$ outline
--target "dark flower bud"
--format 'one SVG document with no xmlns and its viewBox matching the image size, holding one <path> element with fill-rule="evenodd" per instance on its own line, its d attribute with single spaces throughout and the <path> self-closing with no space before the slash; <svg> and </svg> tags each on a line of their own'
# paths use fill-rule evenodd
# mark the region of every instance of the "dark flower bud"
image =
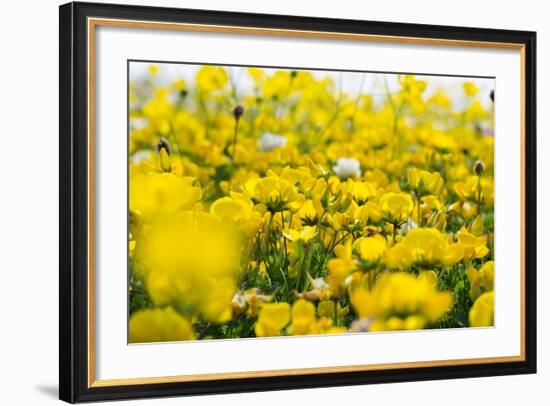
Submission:
<svg viewBox="0 0 550 406">
<path fill-rule="evenodd" d="M 474 164 L 473 169 L 474 173 L 479 176 L 480 175 L 485 171 L 485 167 L 484 163 L 480 160 L 477 160 Z"/>
<path fill-rule="evenodd" d="M 159 154 L 163 148 L 165 149 L 168 155 L 170 155 L 170 148 L 169 144 L 167 140 L 161 137 L 158 143 L 157 142 L 156 149 Z"/>
<path fill-rule="evenodd" d="M 244 111 L 244 107 L 243 106 L 239 104 L 233 108 L 233 114 L 236 120 L 240 120 L 238 119 L 243 115 Z"/>
<path fill-rule="evenodd" d="M 494 99 L 495 91 L 493 90 L 491 90 L 490 94 L 490 98 L 493 103 L 494 103 Z"/>
<path fill-rule="evenodd" d="M 296 70 L 292 70 L 290 73 L 291 79 L 293 79 L 297 76 L 298 72 Z"/>
</svg>

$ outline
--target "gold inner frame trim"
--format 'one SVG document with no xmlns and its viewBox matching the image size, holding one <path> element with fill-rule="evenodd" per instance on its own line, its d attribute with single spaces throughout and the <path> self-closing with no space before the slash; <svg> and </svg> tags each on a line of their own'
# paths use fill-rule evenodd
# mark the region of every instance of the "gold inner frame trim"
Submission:
<svg viewBox="0 0 550 406">
<path fill-rule="evenodd" d="M 147 384 L 152 384 L 251 378 L 260 377 L 273 377 L 385 370 L 400 368 L 415 368 L 520 362 L 526 360 L 525 337 L 525 130 L 525 45 L 517 43 L 494 42 L 395 36 L 283 29 L 199 24 L 176 23 L 98 18 L 89 18 L 87 30 L 88 58 L 87 66 L 88 78 L 88 248 L 88 384 L 88 388 Z M 94 315 L 95 299 L 94 256 L 94 232 L 95 150 L 95 30 L 97 26 L 121 27 L 204 32 L 229 33 L 248 35 L 279 36 L 307 38 L 349 40 L 439 46 L 452 46 L 520 50 L 521 78 L 521 128 L 520 133 L 521 141 L 521 243 L 520 296 L 520 329 L 521 347 L 519 355 L 510 356 L 391 363 L 272 370 L 199 374 L 154 377 L 95 380 L 95 319 Z"/>
</svg>

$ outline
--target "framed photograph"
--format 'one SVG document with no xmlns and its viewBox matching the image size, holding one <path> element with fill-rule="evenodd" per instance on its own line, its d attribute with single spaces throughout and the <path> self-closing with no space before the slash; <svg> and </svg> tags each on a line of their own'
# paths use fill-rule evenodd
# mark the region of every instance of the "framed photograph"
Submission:
<svg viewBox="0 0 550 406">
<path fill-rule="evenodd" d="M 531 373 L 536 372 L 536 225 L 535 96 L 536 34 L 532 32 L 70 2 L 60 8 L 60 398 L 69 402 L 300 388 Z"/>
</svg>

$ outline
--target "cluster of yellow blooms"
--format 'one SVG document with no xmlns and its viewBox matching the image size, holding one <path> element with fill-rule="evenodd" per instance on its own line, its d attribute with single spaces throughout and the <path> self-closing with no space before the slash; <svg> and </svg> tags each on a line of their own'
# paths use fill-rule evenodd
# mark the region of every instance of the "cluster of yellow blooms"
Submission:
<svg viewBox="0 0 550 406">
<path fill-rule="evenodd" d="M 398 76 L 400 90 L 386 93 L 380 101 L 362 92 L 353 97 L 339 90 L 330 77 L 320 78 L 307 71 L 247 69 L 253 87 L 245 93 L 236 88 L 225 67 L 200 66 L 191 84 L 180 78 L 165 86 L 157 83 L 159 67 L 152 65 L 145 79 L 130 82 L 129 195 L 130 311 L 129 342 L 173 341 L 195 339 L 253 337 L 476 326 L 494 325 L 493 112 L 482 105 L 476 84 L 464 82 L 464 108 L 455 109 L 449 96 L 441 90 L 425 96 L 426 82 L 410 75 Z"/>
</svg>

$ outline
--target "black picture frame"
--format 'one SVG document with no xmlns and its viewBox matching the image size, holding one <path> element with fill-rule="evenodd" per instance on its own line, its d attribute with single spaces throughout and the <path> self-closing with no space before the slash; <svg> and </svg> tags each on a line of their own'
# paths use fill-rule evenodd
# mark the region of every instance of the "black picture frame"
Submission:
<svg viewBox="0 0 550 406">
<path fill-rule="evenodd" d="M 60 6 L 60 30 L 59 34 L 60 64 L 60 109 L 59 113 L 60 133 L 60 153 L 59 168 L 60 194 L 59 309 L 60 315 L 59 340 L 59 398 L 68 402 L 76 402 L 135 398 L 258 391 L 458 378 L 536 373 L 536 112 L 536 32 L 365 21 L 182 9 L 73 2 Z M 524 111 L 525 185 L 524 207 L 525 251 L 524 259 L 525 275 L 524 308 L 525 360 L 508 362 L 390 369 L 355 372 L 318 373 L 303 375 L 226 379 L 192 382 L 175 382 L 93 387 L 89 385 L 88 322 L 88 233 L 87 212 L 89 203 L 87 167 L 88 163 L 87 138 L 88 111 L 87 102 L 87 21 L 89 17 L 184 23 L 300 30 L 465 41 L 479 41 L 522 45 L 525 53 Z"/>
</svg>

